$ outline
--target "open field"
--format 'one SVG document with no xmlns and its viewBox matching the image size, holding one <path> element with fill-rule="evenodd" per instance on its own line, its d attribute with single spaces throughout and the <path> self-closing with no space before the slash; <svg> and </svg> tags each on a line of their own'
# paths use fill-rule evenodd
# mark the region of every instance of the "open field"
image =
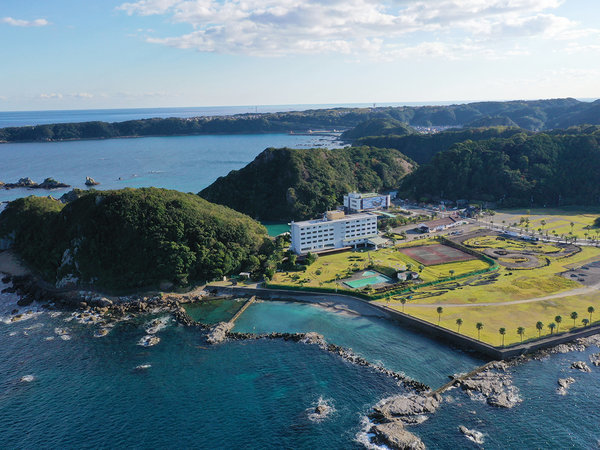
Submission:
<svg viewBox="0 0 600 450">
<path fill-rule="evenodd" d="M 597 311 L 591 316 L 594 322 L 600 321 L 600 297 L 597 293 L 577 296 L 569 296 L 558 299 L 508 306 L 504 305 L 473 307 L 447 307 L 442 311 L 440 326 L 457 331 L 456 319 L 464 320 L 459 332 L 477 339 L 476 323 L 480 322 L 484 324 L 481 334 L 482 341 L 495 346 L 500 346 L 502 341 L 499 332 L 500 327 L 506 328 L 505 345 L 520 343 L 520 337 L 517 333 L 517 327 L 524 327 L 525 331 L 523 337 L 524 341 L 537 338 L 538 334 L 536 324 L 539 320 L 545 325 L 541 333 L 542 337 L 551 334 L 547 324 L 555 321 L 555 316 L 560 315 L 562 319 L 559 330 L 564 331 L 573 328 L 573 321 L 570 317 L 571 312 L 577 312 L 576 327 L 583 327 L 581 319 L 589 319 L 588 307 L 592 306 Z M 437 325 L 438 315 L 435 308 L 417 308 L 408 303 L 405 306 L 405 313 L 428 321 Z M 402 305 L 396 302 L 392 302 L 388 305 L 402 311 Z"/>
<path fill-rule="evenodd" d="M 443 308 L 440 325 L 452 330 L 457 331 L 456 319 L 462 319 L 461 333 L 477 338 L 478 332 L 475 326 L 479 321 L 484 324 L 481 334 L 481 340 L 496 347 L 503 342 L 498 330 L 502 327 L 506 329 L 505 345 L 521 342 L 521 338 L 516 331 L 518 327 L 524 327 L 523 341 L 538 338 L 537 321 L 543 322 L 541 337 L 550 334 L 548 324 L 554 322 L 557 315 L 562 316 L 561 331 L 574 327 L 570 314 L 574 311 L 579 314 L 574 326 L 582 327 L 582 319 L 590 319 L 587 309 L 591 306 L 598 310 L 597 317 L 591 317 L 595 321 L 600 318 L 600 293 L 596 292 L 600 285 L 592 267 L 594 261 L 600 261 L 600 248 L 582 247 L 580 252 L 570 255 L 557 247 L 559 257 L 553 256 L 555 244 L 521 242 L 517 239 L 508 239 L 506 250 L 517 255 L 520 251 L 536 253 L 550 261 L 549 265 L 528 270 L 518 270 L 501 267 L 497 272 L 471 277 L 462 280 L 424 288 L 409 295 L 396 296 L 388 303 L 384 300 L 377 301 L 399 310 L 436 324 L 438 320 L 437 306 Z M 477 236 L 475 240 L 479 251 L 502 248 L 502 242 L 494 236 Z M 404 307 L 400 302 L 401 297 L 408 299 Z M 575 269 L 564 277 L 559 274 Z M 571 272 L 584 275 L 570 276 Z M 588 270 L 579 270 L 587 264 Z M 574 221 L 573 217 L 568 217 L 569 221 Z M 474 244 L 467 239 L 465 243 Z"/>
<path fill-rule="evenodd" d="M 594 220 L 600 216 L 600 208 L 571 208 L 557 209 L 549 208 L 504 210 L 498 211 L 495 216 L 486 219 L 486 221 L 493 220 L 495 225 L 509 225 L 520 222 L 521 217 L 529 219 L 529 230 L 537 230 L 541 227 L 544 234 L 548 231 L 548 236 L 558 235 L 556 236 L 568 235 L 571 231 L 580 238 L 584 239 L 584 233 L 588 233 L 592 237 L 596 237 L 596 230 L 600 236 L 600 228 L 593 227 Z M 541 224 L 543 220 L 546 224 Z"/>
<path fill-rule="evenodd" d="M 506 250 L 510 252 L 514 251 L 518 251 L 550 254 L 559 252 L 561 249 L 557 246 L 545 243 L 527 241 L 520 239 L 515 239 L 498 236 L 485 236 L 465 240 L 462 244 L 475 249 L 482 249 L 489 248 Z"/>
<path fill-rule="evenodd" d="M 483 261 L 478 259 L 427 266 L 420 269 L 420 263 L 399 250 L 403 248 L 403 245 L 373 251 L 352 251 L 322 256 L 304 272 L 277 272 L 272 280 L 273 284 L 280 284 L 292 286 L 302 286 L 335 288 L 337 286 L 344 289 L 343 279 L 350 277 L 357 271 L 367 269 L 372 264 L 375 269 L 390 277 L 394 276 L 397 271 L 410 268 L 414 271 L 418 271 L 423 282 L 435 281 L 439 279 L 448 277 L 452 274 L 456 276 L 475 271 L 486 269 L 490 265 Z M 424 241 L 423 244 L 437 244 L 437 241 Z"/>
</svg>

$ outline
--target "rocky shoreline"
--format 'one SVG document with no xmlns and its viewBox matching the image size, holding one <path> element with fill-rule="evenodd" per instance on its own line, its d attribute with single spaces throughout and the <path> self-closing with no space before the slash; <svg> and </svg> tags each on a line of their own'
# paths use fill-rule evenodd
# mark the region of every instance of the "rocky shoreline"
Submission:
<svg viewBox="0 0 600 450">
<path fill-rule="evenodd" d="M 105 296 L 95 292 L 82 290 L 62 290 L 47 289 L 32 275 L 15 276 L 5 275 L 0 280 L 9 286 L 3 289 L 2 293 L 16 293 L 19 297 L 17 305 L 21 307 L 26 307 L 36 302 L 40 304 L 43 309 L 52 310 L 65 309 L 75 311 L 84 318 L 107 316 L 116 317 L 134 313 L 145 313 L 154 311 L 158 309 L 172 313 L 176 318 L 186 311 L 182 308 L 183 304 L 199 301 L 208 296 L 207 292 L 201 291 L 188 294 L 157 294 L 122 296 Z M 14 310 L 11 319 L 12 323 L 22 318 L 18 310 Z"/>
</svg>

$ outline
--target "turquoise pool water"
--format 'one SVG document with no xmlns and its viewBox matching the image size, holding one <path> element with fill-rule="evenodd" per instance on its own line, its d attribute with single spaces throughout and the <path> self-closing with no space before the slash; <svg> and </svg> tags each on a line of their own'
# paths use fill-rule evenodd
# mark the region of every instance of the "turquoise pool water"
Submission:
<svg viewBox="0 0 600 450">
<path fill-rule="evenodd" d="M 348 286 L 354 289 L 358 289 L 369 285 L 373 285 L 393 282 L 390 278 L 379 273 L 374 271 L 366 271 L 361 275 L 364 278 L 343 282 Z"/>
</svg>

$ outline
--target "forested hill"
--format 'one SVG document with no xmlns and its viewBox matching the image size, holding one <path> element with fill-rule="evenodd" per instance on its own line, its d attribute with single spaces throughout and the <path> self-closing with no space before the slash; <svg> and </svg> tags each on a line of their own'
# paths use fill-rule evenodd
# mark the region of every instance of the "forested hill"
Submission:
<svg viewBox="0 0 600 450">
<path fill-rule="evenodd" d="M 353 147 L 337 150 L 311 149 L 267 149 L 260 154 L 249 164 L 240 170 L 230 172 L 226 177 L 221 177 L 198 194 L 211 202 L 223 204 L 253 217 L 265 220 L 294 220 L 318 217 L 328 210 L 342 203 L 343 195 L 354 190 L 365 191 L 375 191 L 397 188 L 401 179 L 413 169 L 413 163 L 395 150 L 364 147 Z"/>
<path fill-rule="evenodd" d="M 48 281 L 59 286 L 74 283 L 92 284 L 98 288 L 116 290 L 158 286 L 163 280 L 182 286 L 192 281 L 208 280 L 244 270 L 251 272 L 258 271 L 270 252 L 271 243 L 263 226 L 246 216 L 223 206 L 211 204 L 195 195 L 154 188 L 144 188 L 115 191 L 88 191 L 67 205 L 48 197 L 28 197 L 12 201 L 0 215 L 0 238 L 14 239 L 13 249 Z"/>
<path fill-rule="evenodd" d="M 478 141 L 493 138 L 508 138 L 517 134 L 526 132 L 518 128 L 494 127 L 492 128 L 473 128 L 452 130 L 431 134 L 414 134 L 402 136 L 388 135 L 390 136 L 372 136 L 359 139 L 354 144 L 360 146 L 362 145 L 385 148 L 394 148 L 410 158 L 419 164 L 422 164 L 430 161 L 436 153 L 447 150 L 457 143 L 467 140 Z"/>
<path fill-rule="evenodd" d="M 544 130 L 584 124 L 600 124 L 600 101 L 590 103 L 569 98 L 561 99 L 529 101 L 485 102 L 440 106 L 415 106 L 360 108 L 337 108 L 265 114 L 248 114 L 216 117 L 149 119 L 113 123 L 95 122 L 56 124 L 22 127 L 0 128 L 0 142 L 48 141 L 143 136 L 254 133 L 268 133 L 298 131 L 313 129 L 349 129 L 363 122 L 375 119 L 394 120 L 413 126 L 457 126 L 501 124 L 514 124 L 527 130 Z"/>
<path fill-rule="evenodd" d="M 362 122 L 355 127 L 344 132 L 340 137 L 344 140 L 352 141 L 367 136 L 380 136 L 393 135 L 400 136 L 413 134 L 417 131 L 404 123 L 394 119 L 379 118 L 377 119 L 373 119 Z"/>
<path fill-rule="evenodd" d="M 501 206 L 534 204 L 538 205 L 595 204 L 600 203 L 600 127 L 589 127 L 579 131 L 541 133 L 533 135 L 522 133 L 507 139 L 495 138 L 483 141 L 467 141 L 457 144 L 450 150 L 436 154 L 430 163 L 422 165 L 402 181 L 401 194 L 418 199 L 461 199 L 495 201 Z"/>
</svg>

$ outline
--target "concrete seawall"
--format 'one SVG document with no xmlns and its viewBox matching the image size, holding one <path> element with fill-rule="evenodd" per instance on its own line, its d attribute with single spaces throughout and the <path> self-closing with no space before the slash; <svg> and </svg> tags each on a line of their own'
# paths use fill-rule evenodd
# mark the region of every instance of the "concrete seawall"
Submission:
<svg viewBox="0 0 600 450">
<path fill-rule="evenodd" d="M 340 302 L 349 305 L 358 304 L 367 305 L 374 310 L 382 313 L 377 315 L 389 318 L 442 342 L 461 348 L 474 351 L 495 360 L 503 360 L 562 344 L 581 338 L 600 333 L 600 324 L 590 326 L 571 332 L 556 334 L 534 341 L 505 347 L 496 347 L 426 321 L 379 304 L 375 304 L 362 299 L 344 294 L 325 293 L 321 294 L 312 292 L 243 287 L 206 286 L 208 291 L 216 292 L 222 295 L 255 295 L 261 298 L 270 299 L 286 299 L 322 303 L 327 300 Z"/>
</svg>

